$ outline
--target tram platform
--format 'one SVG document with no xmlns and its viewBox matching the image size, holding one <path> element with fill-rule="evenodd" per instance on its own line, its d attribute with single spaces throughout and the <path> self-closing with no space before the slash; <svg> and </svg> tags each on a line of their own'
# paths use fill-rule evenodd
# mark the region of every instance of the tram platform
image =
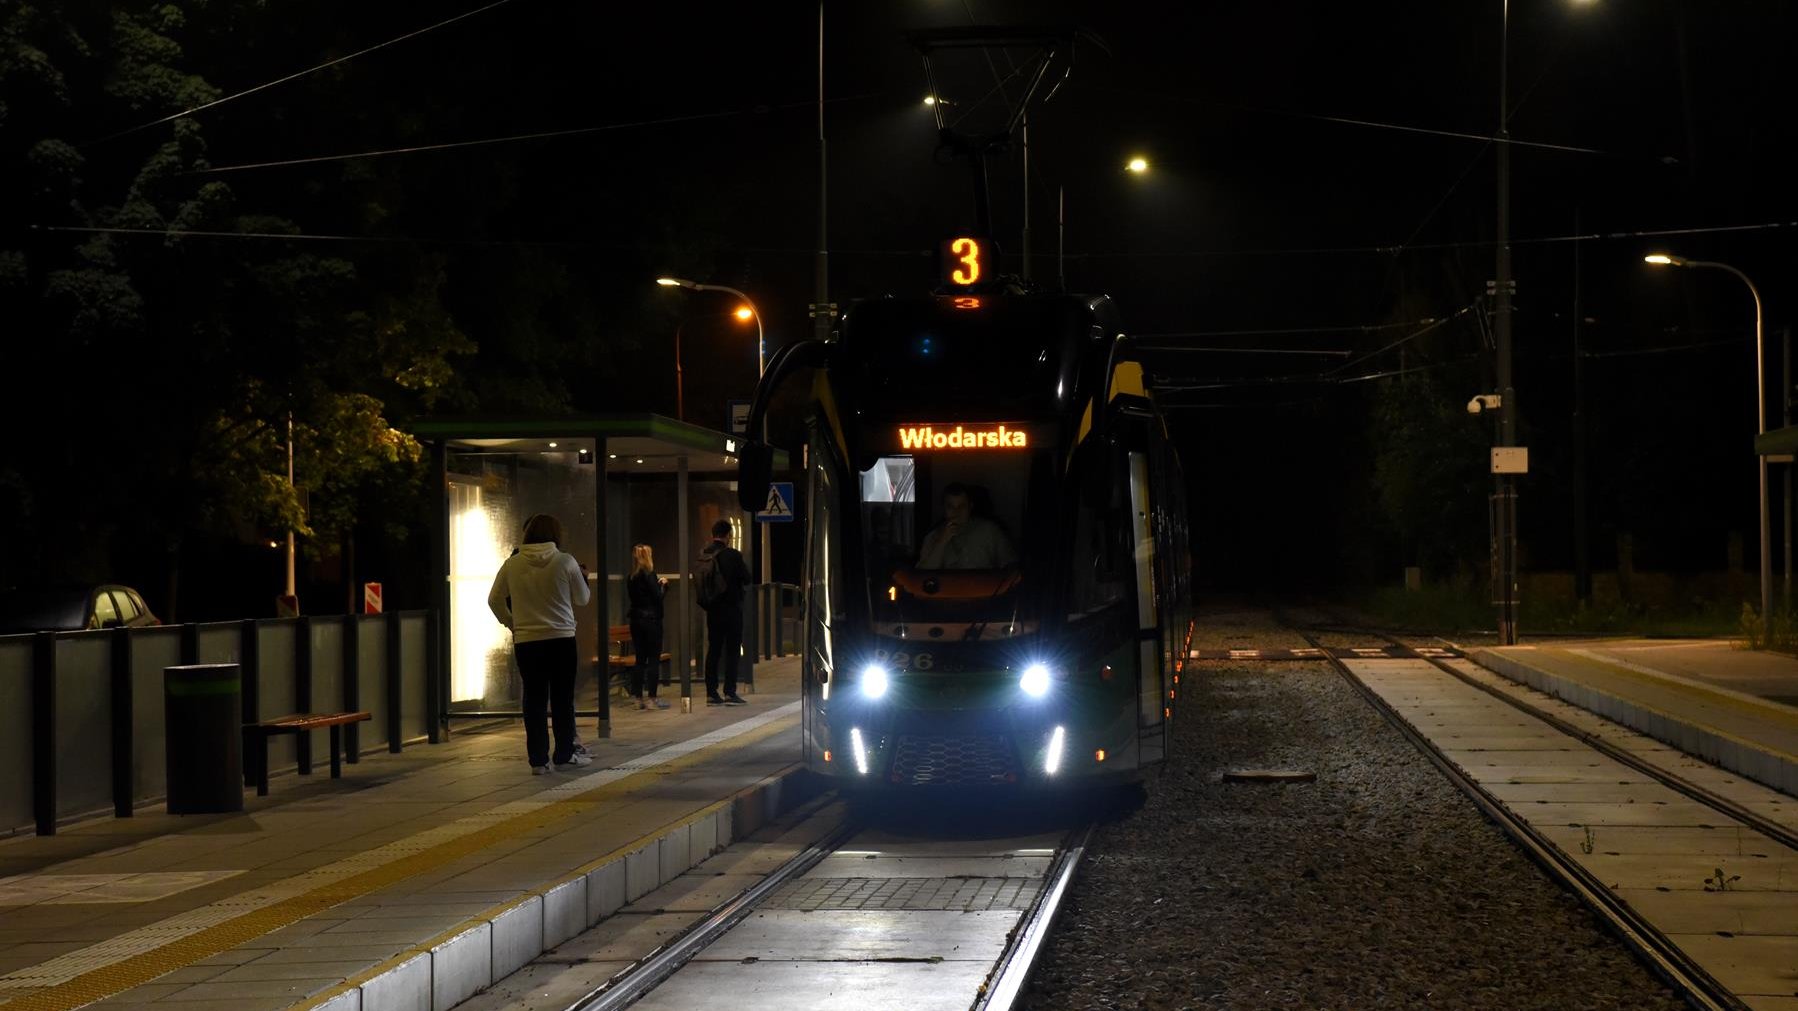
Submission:
<svg viewBox="0 0 1798 1011">
<path fill-rule="evenodd" d="M 1737 649 L 1725 640 L 1604 639 L 1473 649 L 1468 654 L 1485 667 L 1791 795 L 1798 796 L 1798 658 Z"/>
<path fill-rule="evenodd" d="M 611 738 L 593 741 L 590 721 L 581 727 L 594 764 L 542 776 L 530 775 L 518 721 L 458 732 L 443 744 L 366 757 L 340 780 L 277 778 L 269 797 L 247 796 L 243 814 L 180 817 L 157 813 L 77 824 L 52 837 L 22 837 L 0 842 L 0 1010 L 55 1011 L 80 1007 L 255 1011 L 292 1007 L 448 1009 L 803 800 L 811 784 L 799 769 L 798 658 L 758 664 L 756 690 L 745 706 L 656 710 L 614 707 Z"/>
</svg>

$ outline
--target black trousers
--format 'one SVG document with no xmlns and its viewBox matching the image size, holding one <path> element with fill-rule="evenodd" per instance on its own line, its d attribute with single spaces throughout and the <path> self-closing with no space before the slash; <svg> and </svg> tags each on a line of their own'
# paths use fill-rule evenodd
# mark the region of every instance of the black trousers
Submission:
<svg viewBox="0 0 1798 1011">
<path fill-rule="evenodd" d="M 660 619 L 632 617 L 629 623 L 634 652 L 637 662 L 630 672 L 629 692 L 632 697 L 642 698 L 647 692 L 647 698 L 656 698 L 658 688 L 663 637 L 663 624 Z"/>
<path fill-rule="evenodd" d="M 565 763 L 571 758 L 575 733 L 574 687 L 578 658 L 575 638 L 571 636 L 515 644 L 514 651 L 523 685 L 523 717 L 525 726 L 528 760 L 533 767 L 547 765 L 552 760 L 558 764 Z M 553 717 L 554 751 L 552 757 L 545 715 L 546 704 Z"/>
<path fill-rule="evenodd" d="M 733 607 L 715 607 L 706 611 L 708 646 L 705 664 L 706 684 L 708 697 L 719 695 L 720 660 L 722 661 L 725 695 L 737 694 L 738 667 L 741 648 L 744 616 L 741 606 Z"/>
</svg>

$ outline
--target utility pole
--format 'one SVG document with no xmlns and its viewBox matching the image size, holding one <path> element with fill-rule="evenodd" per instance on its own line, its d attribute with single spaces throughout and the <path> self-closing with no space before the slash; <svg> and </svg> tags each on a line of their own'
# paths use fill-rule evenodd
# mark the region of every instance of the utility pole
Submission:
<svg viewBox="0 0 1798 1011">
<path fill-rule="evenodd" d="M 1589 604 L 1592 594 L 1592 583 L 1589 542 L 1588 487 L 1588 425 L 1584 401 L 1584 376 L 1583 321 L 1581 299 L 1580 216 L 1576 209 L 1574 229 L 1573 300 L 1572 312 L 1574 409 L 1572 420 L 1574 485 L 1573 490 L 1575 585 L 1576 601 Z"/>
<path fill-rule="evenodd" d="M 1516 404 L 1512 368 L 1512 289 L 1510 237 L 1510 154 L 1508 136 L 1508 0 L 1501 0 L 1501 42 L 1498 105 L 1496 260 L 1496 278 L 1493 291 L 1496 352 L 1496 383 L 1501 400 L 1498 413 L 1498 446 L 1516 446 Z M 1503 473 L 1494 475 L 1494 503 L 1493 516 L 1495 601 L 1501 645 L 1514 645 L 1517 641 L 1516 494 L 1514 475 Z"/>
<path fill-rule="evenodd" d="M 824 124 L 824 0 L 820 0 L 818 7 L 817 52 L 817 140 L 818 162 L 818 216 L 817 247 L 814 260 L 815 296 L 811 311 L 816 339 L 828 339 L 832 326 L 834 310 L 828 299 L 827 206 L 827 153 Z"/>
<path fill-rule="evenodd" d="M 1793 537 L 1794 527 L 1793 470 L 1798 463 L 1787 463 L 1783 473 L 1783 595 L 1785 608 L 1789 612 L 1793 605 Z M 1789 427 L 1793 424 L 1792 411 L 1793 404 L 1791 327 L 1787 325 L 1782 332 L 1783 354 L 1782 383 L 1783 425 Z"/>
<path fill-rule="evenodd" d="M 298 616 L 296 568 L 296 540 L 291 523 L 286 533 L 285 548 L 285 574 L 283 595 L 278 610 L 288 610 L 292 613 L 284 616 Z M 295 487 L 293 416 L 290 409 L 286 418 L 287 479 L 291 493 Z"/>
</svg>

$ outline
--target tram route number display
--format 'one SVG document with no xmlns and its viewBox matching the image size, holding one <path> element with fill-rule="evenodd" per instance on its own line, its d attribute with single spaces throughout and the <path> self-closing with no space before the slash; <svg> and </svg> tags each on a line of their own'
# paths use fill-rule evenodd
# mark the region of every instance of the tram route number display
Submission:
<svg viewBox="0 0 1798 1011">
<path fill-rule="evenodd" d="M 990 245 L 989 239 L 972 236 L 956 236 L 941 244 L 941 277 L 944 284 L 956 287 L 970 287 L 980 284 L 987 279 L 988 268 L 986 262 Z"/>
</svg>

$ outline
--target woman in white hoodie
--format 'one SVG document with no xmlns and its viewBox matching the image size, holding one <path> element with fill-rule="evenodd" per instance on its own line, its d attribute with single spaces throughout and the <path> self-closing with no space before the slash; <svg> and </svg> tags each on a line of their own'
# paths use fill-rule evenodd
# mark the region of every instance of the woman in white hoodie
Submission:
<svg viewBox="0 0 1798 1011">
<path fill-rule="evenodd" d="M 586 605 L 591 598 L 584 570 L 572 556 L 558 549 L 563 530 L 555 517 L 538 513 L 524 523 L 522 547 L 499 567 L 487 601 L 497 619 L 512 630 L 515 656 L 523 685 L 523 708 L 528 758 L 534 775 L 549 773 L 551 759 L 558 770 L 591 764 L 587 755 L 575 753 L 574 685 L 578 664 L 574 607 Z M 553 715 L 554 751 L 551 755 L 545 713 L 546 702 Z"/>
</svg>

